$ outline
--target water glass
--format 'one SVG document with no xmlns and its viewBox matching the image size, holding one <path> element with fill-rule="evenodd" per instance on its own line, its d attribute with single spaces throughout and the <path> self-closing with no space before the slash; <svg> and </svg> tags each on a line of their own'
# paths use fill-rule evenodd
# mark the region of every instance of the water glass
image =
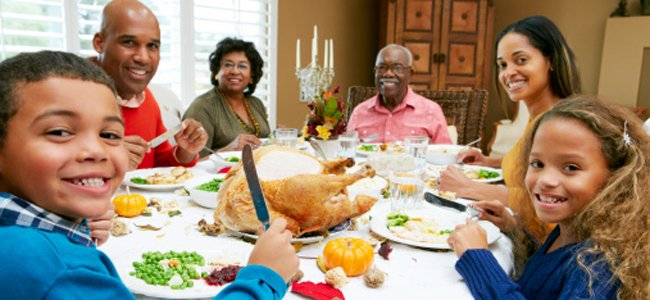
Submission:
<svg viewBox="0 0 650 300">
<path fill-rule="evenodd" d="M 422 177 L 415 174 L 401 173 L 394 173 L 389 178 L 390 184 L 389 193 L 390 191 L 391 207 L 391 211 L 398 211 L 408 209 L 418 209 L 422 207 L 424 184 Z"/>
<path fill-rule="evenodd" d="M 404 142 L 405 146 L 408 154 L 416 158 L 425 158 L 429 140 L 428 136 L 406 136 Z"/>
<path fill-rule="evenodd" d="M 296 148 L 297 141 L 298 137 L 298 129 L 294 128 L 278 128 L 274 130 L 275 144 L 281 146 Z"/>
<path fill-rule="evenodd" d="M 347 132 L 340 134 L 338 138 L 340 145 L 339 152 L 339 156 L 344 157 L 354 157 L 359 140 L 359 136 L 357 131 L 347 131 Z"/>
</svg>

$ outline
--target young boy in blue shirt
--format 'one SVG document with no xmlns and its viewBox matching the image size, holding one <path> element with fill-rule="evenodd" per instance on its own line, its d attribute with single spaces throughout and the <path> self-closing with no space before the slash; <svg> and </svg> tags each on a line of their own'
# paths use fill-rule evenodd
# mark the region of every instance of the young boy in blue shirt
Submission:
<svg viewBox="0 0 650 300">
<path fill-rule="evenodd" d="M 0 197 L 0 266 L 0 295 L 7 299 L 133 299 L 132 295 L 121 281 L 110 259 L 96 248 L 90 236 L 87 219 L 100 216 L 110 209 L 110 199 L 122 181 L 128 165 L 128 154 L 123 144 L 124 126 L 115 98 L 115 89 L 111 80 L 100 68 L 70 53 L 43 51 L 37 53 L 21 54 L 0 63 Z M 298 268 L 299 262 L 289 241 L 292 234 L 285 230 L 286 220 L 276 220 L 269 230 L 261 236 L 251 254 L 248 267 L 241 270 L 235 281 L 214 298 L 259 299 L 282 298 L 287 290 L 286 283 Z"/>
</svg>

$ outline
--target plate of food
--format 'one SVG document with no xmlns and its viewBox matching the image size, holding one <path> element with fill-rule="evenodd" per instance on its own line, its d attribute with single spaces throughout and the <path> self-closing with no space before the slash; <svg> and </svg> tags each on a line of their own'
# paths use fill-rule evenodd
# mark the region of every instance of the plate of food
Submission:
<svg viewBox="0 0 650 300">
<path fill-rule="evenodd" d="M 429 205 L 424 209 L 399 211 L 397 212 L 391 211 L 389 203 L 378 206 L 373 210 L 370 225 L 371 230 L 377 234 L 393 241 L 404 244 L 417 247 L 431 249 L 451 249 L 447 243 L 447 239 L 457 225 L 466 223 L 467 215 L 460 213 Z M 489 245 L 494 243 L 501 235 L 499 230 L 493 223 L 486 221 L 477 221 L 486 230 Z"/>
<path fill-rule="evenodd" d="M 478 182 L 489 183 L 503 181 L 503 175 L 501 170 L 493 168 L 481 166 L 467 165 L 462 166 L 463 171 L 468 178 Z"/>
<path fill-rule="evenodd" d="M 453 167 L 459 168 L 463 170 L 464 174 L 470 179 L 477 182 L 488 183 L 498 182 L 503 180 L 503 175 L 501 169 L 497 169 L 488 167 L 472 165 L 454 165 Z M 441 173 L 446 170 L 450 166 L 440 165 L 433 165 L 429 164 L 426 169 L 426 174 L 430 177 L 434 179 L 439 178 Z"/>
<path fill-rule="evenodd" d="M 212 161 L 218 169 L 226 167 L 231 167 L 237 164 L 241 159 L 241 151 L 225 151 L 223 152 L 219 152 L 219 156 L 212 154 L 209 157 L 210 161 Z"/>
<path fill-rule="evenodd" d="M 179 299 L 212 298 L 226 285 L 234 279 L 236 272 L 246 264 L 253 245 L 240 241 L 224 239 L 215 239 L 215 241 L 184 241 L 174 246 L 166 245 L 155 246 L 151 245 L 127 251 L 124 255 L 112 255 L 113 262 L 123 282 L 132 293 L 152 297 L 168 299 Z M 178 268 L 184 269 L 187 277 L 183 278 L 179 273 Z"/>
<path fill-rule="evenodd" d="M 391 143 L 365 143 L 358 146 L 356 151 L 356 155 L 364 157 L 372 154 L 379 153 L 404 153 L 406 149 L 402 146 L 397 144 Z"/>
<path fill-rule="evenodd" d="M 307 233 L 299 237 L 292 238 L 291 243 L 313 244 L 323 240 L 328 236 L 334 236 L 346 230 L 350 227 L 352 223 L 350 219 L 349 219 L 329 229 L 327 233 Z M 246 237 L 250 239 L 257 240 L 258 236 L 255 234 L 244 232 L 239 231 L 224 224 L 224 225 L 230 232 L 236 236 Z"/>
<path fill-rule="evenodd" d="M 204 175 L 205 173 L 197 169 L 191 169 L 180 166 L 178 167 L 168 167 L 144 169 L 140 169 L 127 172 L 124 179 L 123 184 L 133 188 L 158 191 L 159 190 L 171 190 L 183 187 L 185 181 L 197 175 Z"/>
</svg>

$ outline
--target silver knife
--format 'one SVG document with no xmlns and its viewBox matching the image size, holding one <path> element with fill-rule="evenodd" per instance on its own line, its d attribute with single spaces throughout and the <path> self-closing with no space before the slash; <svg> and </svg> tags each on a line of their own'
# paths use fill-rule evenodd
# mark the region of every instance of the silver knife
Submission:
<svg viewBox="0 0 650 300">
<path fill-rule="evenodd" d="M 148 142 L 150 148 L 154 148 L 158 146 L 171 138 L 182 129 L 182 123 L 181 123 L 176 126 L 168 130 L 164 133 L 154 138 Z"/>
<path fill-rule="evenodd" d="M 425 192 L 425 200 L 431 204 L 442 207 L 451 208 L 457 211 L 467 213 L 472 218 L 478 218 L 478 216 L 482 210 L 478 208 L 471 206 L 467 206 L 463 204 L 443 198 L 430 192 Z"/>
<path fill-rule="evenodd" d="M 244 168 L 245 174 L 255 209 L 258 219 L 264 226 L 265 230 L 269 228 L 270 223 L 270 219 L 267 207 L 257 174 L 251 147 L 249 144 L 246 144 L 242 151 L 242 163 Z"/>
</svg>

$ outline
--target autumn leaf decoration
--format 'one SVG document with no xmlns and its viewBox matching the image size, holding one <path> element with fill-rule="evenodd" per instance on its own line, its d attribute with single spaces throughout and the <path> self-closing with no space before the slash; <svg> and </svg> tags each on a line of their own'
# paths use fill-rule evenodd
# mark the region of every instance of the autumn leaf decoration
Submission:
<svg viewBox="0 0 650 300">
<path fill-rule="evenodd" d="M 343 104 L 338 98 L 337 95 L 339 91 L 338 87 L 331 91 L 330 90 L 326 91 L 321 95 L 314 98 L 313 101 L 308 104 L 310 111 L 307 117 L 305 125 L 302 130 L 303 137 L 306 139 L 313 137 L 324 140 L 333 138 L 344 132 L 346 127 L 345 112 Z"/>
</svg>

